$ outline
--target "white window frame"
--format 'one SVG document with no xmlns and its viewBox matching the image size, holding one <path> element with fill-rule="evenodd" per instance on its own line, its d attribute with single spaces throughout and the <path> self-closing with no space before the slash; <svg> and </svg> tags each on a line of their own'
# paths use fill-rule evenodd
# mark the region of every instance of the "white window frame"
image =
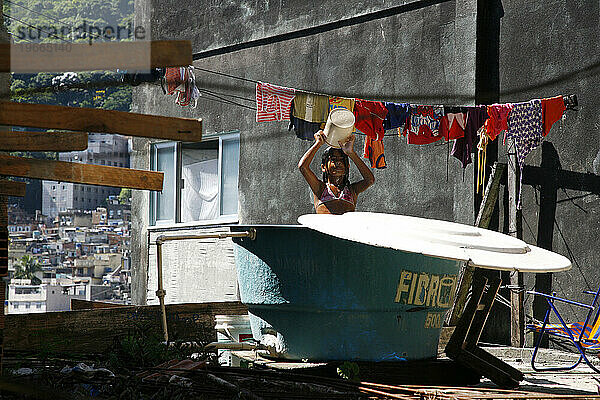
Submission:
<svg viewBox="0 0 600 400">
<path fill-rule="evenodd" d="M 178 186 L 175 191 L 175 199 L 173 203 L 173 209 L 172 211 L 173 219 L 156 220 L 156 206 L 158 203 L 158 197 L 160 193 L 157 191 L 150 191 L 150 220 L 151 225 L 171 225 L 175 223 L 177 219 L 177 208 L 179 192 Z M 178 160 L 177 154 L 179 153 L 179 143 L 175 142 L 162 142 L 152 144 L 151 170 L 156 171 L 157 165 L 158 153 L 159 149 L 172 148 L 175 154 L 172 167 L 175 174 L 175 179 L 179 181 L 179 174 L 177 170 Z M 163 188 L 166 183 L 167 182 L 163 182 Z"/>
<path fill-rule="evenodd" d="M 223 142 L 237 139 L 239 144 L 240 135 L 238 131 L 237 133 L 224 134 L 219 136 L 218 163 L 218 182 L 219 186 L 218 197 L 219 210 L 221 210 L 222 190 L 223 181 L 222 180 L 223 156 Z M 226 214 L 224 215 L 220 213 L 219 221 L 224 220 L 236 220 L 233 222 L 238 222 L 239 204 L 238 205 L 238 212 L 234 214 Z M 239 157 L 238 159 L 238 186 L 239 184 Z M 238 192 L 238 202 L 239 200 L 239 190 Z"/>
<path fill-rule="evenodd" d="M 239 222 L 239 204 L 238 207 L 238 212 L 234 214 L 223 214 L 215 219 L 181 222 L 181 171 L 182 143 L 170 141 L 166 142 L 151 143 L 151 158 L 150 169 L 155 171 L 158 152 L 158 149 L 173 147 L 175 154 L 174 161 L 175 181 L 175 197 L 173 214 L 175 219 L 163 220 L 156 220 L 155 216 L 158 192 L 154 191 L 150 191 L 149 214 L 149 230 L 160 229 L 170 226 L 187 227 L 221 224 L 234 223 Z M 237 140 L 239 146 L 240 135 L 240 131 L 236 131 L 215 135 L 206 135 L 203 139 L 203 141 L 213 140 L 218 141 L 218 181 L 219 189 L 217 199 L 220 213 L 221 207 L 223 164 L 223 142 L 230 140 Z M 238 165 L 238 184 L 239 182 L 239 163 Z"/>
</svg>

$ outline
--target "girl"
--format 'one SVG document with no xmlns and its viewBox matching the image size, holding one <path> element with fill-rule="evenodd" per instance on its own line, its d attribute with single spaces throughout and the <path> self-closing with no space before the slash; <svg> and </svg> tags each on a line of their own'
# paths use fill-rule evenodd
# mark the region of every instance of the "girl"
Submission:
<svg viewBox="0 0 600 400">
<path fill-rule="evenodd" d="M 330 147 L 323 152 L 321 164 L 321 169 L 323 173 L 323 180 L 319 180 L 309 167 L 317 151 L 325 142 L 324 132 L 320 130 L 314 135 L 315 143 L 308 149 L 299 162 L 298 167 L 309 185 L 313 193 L 316 213 L 323 214 L 341 214 L 355 210 L 357 195 L 365 190 L 374 183 L 375 179 L 373 174 L 369 168 L 354 151 L 355 135 L 350 136 L 345 143 L 339 143 L 340 149 Z M 348 179 L 349 171 L 349 157 L 353 161 L 361 173 L 363 180 L 350 184 Z"/>
</svg>

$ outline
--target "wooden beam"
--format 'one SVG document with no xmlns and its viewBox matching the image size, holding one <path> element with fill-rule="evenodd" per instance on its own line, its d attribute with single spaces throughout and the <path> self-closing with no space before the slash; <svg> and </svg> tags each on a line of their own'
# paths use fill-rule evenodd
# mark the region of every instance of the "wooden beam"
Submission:
<svg viewBox="0 0 600 400">
<path fill-rule="evenodd" d="M 505 164 L 495 162 L 492 168 L 492 172 L 487 184 L 479 211 L 476 219 L 475 226 L 486 229 L 488 228 L 495 206 L 499 193 L 500 184 L 506 168 Z M 467 300 L 467 295 L 472 283 L 475 268 L 467 263 L 461 271 L 461 275 L 460 284 L 448 322 L 450 326 L 456 325 L 461 316 Z"/>
<path fill-rule="evenodd" d="M 0 131 L 0 151 L 72 151 L 85 150 L 88 145 L 88 134 L 85 132 L 32 132 L 10 131 Z"/>
<path fill-rule="evenodd" d="M 0 196 L 7 196 L 24 197 L 26 192 L 26 183 L 24 182 L 11 181 L 0 179 Z"/>
<path fill-rule="evenodd" d="M 93 165 L 78 163 L 18 157 L 0 154 L 0 175 L 14 176 L 75 183 L 136 189 L 161 191 L 163 186 L 163 172 L 136 170 L 124 168 Z"/>
<path fill-rule="evenodd" d="M 475 226 L 487 229 L 489 225 L 491 218 L 499 193 L 499 189 L 503 174 L 506 169 L 506 164 L 500 163 L 494 163 L 494 164 L 490 178 L 486 187 L 482 202 L 476 221 Z"/>
<path fill-rule="evenodd" d="M 142 330 L 147 337 L 159 336 L 161 332 L 159 305 L 151 306 L 132 306 L 103 309 L 22 314 L 10 314 L 6 316 L 6 326 L 4 332 L 4 345 L 14 351 L 22 351 L 37 352 L 43 349 L 72 354 L 91 353 L 101 353 L 113 348 L 115 341 L 123 340 Z M 179 340 L 190 341 L 195 340 L 207 342 L 216 341 L 217 337 L 215 329 L 215 315 L 247 315 L 248 308 L 239 302 L 216 302 L 212 303 L 188 304 L 170 304 L 166 306 L 172 335 Z"/>
<path fill-rule="evenodd" d="M 39 104 L 30 104 L 0 101 L 0 125 L 6 125 L 89 132 L 110 133 L 133 136 L 195 142 L 202 140 L 202 119 L 179 118 L 131 113 L 119 111 Z"/>
<path fill-rule="evenodd" d="M 191 42 L 187 40 L 174 40 L 172 41 L 151 41 L 72 43 L 26 43 L 0 44 L 0 72 L 32 73 L 47 72 L 82 71 L 123 69 L 124 70 L 147 70 L 158 67 L 164 67 L 187 66 L 192 64 L 192 49 Z"/>
<path fill-rule="evenodd" d="M 514 237 L 522 239 L 522 215 L 521 210 L 517 209 L 517 204 L 519 197 L 519 187 L 520 173 L 514 140 L 507 138 L 508 156 L 507 186 L 509 197 L 508 201 L 509 207 L 509 234 Z M 512 288 L 510 293 L 511 313 L 511 345 L 520 348 L 524 345 L 525 318 L 524 311 L 524 292 L 522 289 L 524 282 L 524 277 L 522 272 L 516 272 L 510 274 L 510 284 Z"/>
</svg>

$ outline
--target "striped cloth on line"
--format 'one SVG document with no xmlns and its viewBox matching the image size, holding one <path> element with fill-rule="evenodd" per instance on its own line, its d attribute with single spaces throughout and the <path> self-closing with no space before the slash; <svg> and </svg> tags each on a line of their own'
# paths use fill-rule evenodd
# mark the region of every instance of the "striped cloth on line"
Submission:
<svg viewBox="0 0 600 400">
<path fill-rule="evenodd" d="M 550 335 L 570 339 L 569 332 L 572 334 L 573 338 L 577 341 L 582 330 L 583 326 L 583 322 L 577 322 L 573 323 L 567 324 L 569 331 L 568 332 L 562 324 L 547 324 L 544 331 Z M 586 324 L 584 334 L 580 343 L 582 347 L 589 349 L 600 349 L 600 328 L 599 330 L 600 324 L 597 323 L 593 326 Z M 541 324 L 532 324 L 527 326 L 528 329 L 540 333 L 542 328 Z"/>
<path fill-rule="evenodd" d="M 257 110 L 256 115 L 256 122 L 278 121 L 289 120 L 289 115 L 292 101 L 295 95 L 295 89 L 291 88 L 283 87 L 267 83 L 259 82 L 256 85 L 256 106 Z"/>
</svg>

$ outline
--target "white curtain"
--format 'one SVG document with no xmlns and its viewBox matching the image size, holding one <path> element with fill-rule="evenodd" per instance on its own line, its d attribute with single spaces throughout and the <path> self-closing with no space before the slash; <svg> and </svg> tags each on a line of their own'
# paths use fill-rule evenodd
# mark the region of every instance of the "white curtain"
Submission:
<svg viewBox="0 0 600 400">
<path fill-rule="evenodd" d="M 181 216 L 182 222 L 215 219 L 219 217 L 219 210 L 218 193 L 219 189 L 218 178 L 218 159 L 212 159 L 210 160 L 193 163 L 182 167 L 182 177 L 184 180 L 184 187 L 181 192 L 182 196 L 181 203 Z"/>
</svg>

